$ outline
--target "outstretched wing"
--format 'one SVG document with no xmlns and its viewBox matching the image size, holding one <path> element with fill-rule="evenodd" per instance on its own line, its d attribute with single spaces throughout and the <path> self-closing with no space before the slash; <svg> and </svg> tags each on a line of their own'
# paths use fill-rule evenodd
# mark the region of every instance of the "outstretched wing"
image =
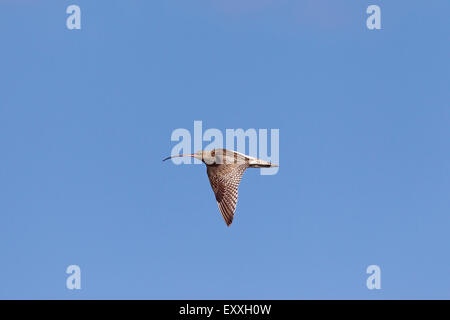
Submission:
<svg viewBox="0 0 450 320">
<path fill-rule="evenodd" d="M 238 187 L 244 172 L 248 166 L 247 164 L 230 164 L 226 165 L 207 166 L 207 173 L 216 198 L 217 203 L 223 218 L 228 226 L 230 226 L 233 220 L 234 214 L 236 207 L 238 196 Z"/>
</svg>

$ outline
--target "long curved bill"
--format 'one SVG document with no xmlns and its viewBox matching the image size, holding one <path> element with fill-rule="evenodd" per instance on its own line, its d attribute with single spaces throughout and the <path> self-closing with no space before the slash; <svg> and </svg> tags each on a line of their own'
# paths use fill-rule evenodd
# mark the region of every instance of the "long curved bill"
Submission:
<svg viewBox="0 0 450 320">
<path fill-rule="evenodd" d="M 170 156 L 162 160 L 163 161 L 165 161 L 173 158 L 180 157 L 194 157 L 194 154 L 188 154 L 184 155 L 180 155 Z"/>
</svg>

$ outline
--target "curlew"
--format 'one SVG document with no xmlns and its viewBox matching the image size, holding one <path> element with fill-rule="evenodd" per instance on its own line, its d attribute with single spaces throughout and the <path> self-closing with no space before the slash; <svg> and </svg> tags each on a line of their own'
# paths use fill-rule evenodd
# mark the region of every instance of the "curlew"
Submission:
<svg viewBox="0 0 450 320">
<path fill-rule="evenodd" d="M 221 214 L 224 219 L 227 226 L 231 225 L 236 207 L 238 196 L 238 187 L 244 173 L 247 168 L 261 168 L 278 167 L 278 165 L 233 151 L 222 149 L 217 149 L 208 151 L 199 151 L 193 154 L 177 155 L 165 158 L 163 161 L 176 157 L 192 157 L 202 161 L 207 167 L 207 174 L 217 202 Z"/>
</svg>

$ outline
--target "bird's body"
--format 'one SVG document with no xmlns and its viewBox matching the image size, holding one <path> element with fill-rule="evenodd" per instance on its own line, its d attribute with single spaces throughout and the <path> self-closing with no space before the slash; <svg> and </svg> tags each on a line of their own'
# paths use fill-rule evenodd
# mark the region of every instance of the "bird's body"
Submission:
<svg viewBox="0 0 450 320">
<path fill-rule="evenodd" d="M 269 162 L 245 155 L 237 152 L 224 149 L 214 149 L 216 150 L 200 151 L 194 154 L 184 155 L 180 155 L 166 158 L 165 160 L 175 157 L 193 157 L 205 163 L 207 167 L 207 174 L 209 178 L 211 186 L 214 192 L 219 209 L 227 225 L 230 226 L 233 220 L 234 214 L 236 207 L 238 196 L 238 187 L 244 173 L 247 168 L 266 168 L 279 166 Z"/>
</svg>

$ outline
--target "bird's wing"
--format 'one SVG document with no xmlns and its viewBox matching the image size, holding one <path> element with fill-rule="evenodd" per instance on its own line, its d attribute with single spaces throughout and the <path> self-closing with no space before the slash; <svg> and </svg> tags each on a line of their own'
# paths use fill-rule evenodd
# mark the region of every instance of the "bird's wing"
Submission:
<svg viewBox="0 0 450 320">
<path fill-rule="evenodd" d="M 233 220 L 234 214 L 236 207 L 238 196 L 238 187 L 244 172 L 248 166 L 245 164 L 240 164 L 236 165 L 229 165 L 207 166 L 207 173 L 216 198 L 217 203 L 223 218 L 228 226 L 230 226 Z"/>
</svg>

